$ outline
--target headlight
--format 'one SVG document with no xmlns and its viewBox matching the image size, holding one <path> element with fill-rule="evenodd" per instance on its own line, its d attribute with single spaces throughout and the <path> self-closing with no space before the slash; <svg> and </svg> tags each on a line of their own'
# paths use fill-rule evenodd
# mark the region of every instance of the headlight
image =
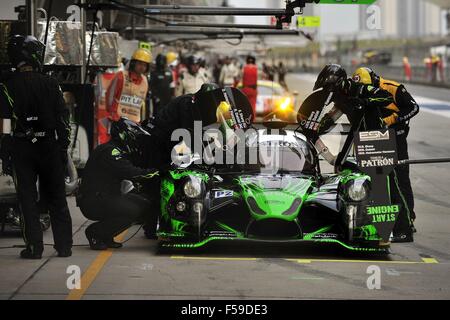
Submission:
<svg viewBox="0 0 450 320">
<path fill-rule="evenodd" d="M 280 105 L 279 104 L 279 109 L 280 111 L 284 111 L 288 110 L 291 104 L 291 98 L 289 97 L 282 99 Z"/>
<path fill-rule="evenodd" d="M 367 184 L 365 179 L 356 179 L 358 180 L 353 180 L 350 184 L 347 191 L 348 191 L 348 195 L 350 199 L 350 200 L 360 202 L 358 201 L 362 201 L 366 199 L 368 195 L 368 189 Z"/>
<path fill-rule="evenodd" d="M 186 196 L 190 198 L 197 198 L 201 193 L 201 181 L 199 178 L 195 177 L 191 177 L 189 181 L 186 182 L 183 189 Z"/>
<path fill-rule="evenodd" d="M 182 201 L 180 202 L 178 202 L 176 206 L 176 208 L 178 212 L 182 212 L 185 211 L 186 207 L 186 203 Z"/>
<path fill-rule="evenodd" d="M 198 214 L 201 214 L 203 209 L 203 204 L 199 202 L 195 202 L 197 203 L 194 203 L 193 207 L 193 211 Z"/>
</svg>

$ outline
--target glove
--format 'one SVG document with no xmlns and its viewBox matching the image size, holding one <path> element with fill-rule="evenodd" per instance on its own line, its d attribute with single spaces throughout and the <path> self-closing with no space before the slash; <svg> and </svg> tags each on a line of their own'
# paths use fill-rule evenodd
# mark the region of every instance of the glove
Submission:
<svg viewBox="0 0 450 320">
<path fill-rule="evenodd" d="M 383 121 L 383 125 L 387 126 L 385 127 L 390 127 L 398 123 L 398 115 L 397 113 L 393 113 L 393 114 L 389 116 L 382 119 Z"/>
<path fill-rule="evenodd" d="M 326 113 L 320 122 L 318 132 L 319 135 L 323 134 L 329 130 L 334 124 L 334 120 L 327 114 Z"/>
<path fill-rule="evenodd" d="M 341 93 L 345 94 L 346 96 L 353 97 L 360 97 L 362 94 L 364 89 L 364 85 L 356 82 L 351 79 L 344 80 L 341 86 Z"/>
</svg>

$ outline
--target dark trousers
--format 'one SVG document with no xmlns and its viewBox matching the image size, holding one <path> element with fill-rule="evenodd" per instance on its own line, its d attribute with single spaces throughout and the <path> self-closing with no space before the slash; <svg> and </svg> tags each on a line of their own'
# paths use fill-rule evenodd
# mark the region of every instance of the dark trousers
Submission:
<svg viewBox="0 0 450 320">
<path fill-rule="evenodd" d="M 110 196 L 106 195 L 84 199 L 80 201 L 80 208 L 84 216 L 90 220 L 97 221 L 88 227 L 89 231 L 98 239 L 106 241 L 110 240 L 124 231 L 135 223 L 144 223 L 148 226 L 152 226 L 156 229 L 157 213 L 152 202 L 146 198 L 137 194 L 126 194 L 128 195 Z"/>
<path fill-rule="evenodd" d="M 405 233 L 409 232 L 411 229 L 411 223 L 416 218 L 414 210 L 414 196 L 409 175 L 410 171 L 409 165 L 402 166 L 398 166 L 390 176 L 390 186 L 392 203 L 397 204 L 401 204 L 401 210 L 394 229 L 394 234 Z M 409 127 L 405 129 L 403 134 L 397 135 L 397 143 L 398 159 L 401 160 L 409 159 L 408 150 L 407 137 L 409 133 Z"/>
<path fill-rule="evenodd" d="M 13 138 L 12 158 L 17 186 L 18 197 L 20 208 L 24 218 L 23 225 L 23 234 L 25 242 L 27 246 L 34 246 L 43 249 L 43 234 L 40 222 L 40 210 L 37 203 L 38 195 L 36 183 L 38 178 L 42 195 L 46 200 L 49 211 L 55 246 L 58 251 L 71 248 L 72 244 L 72 222 L 66 199 L 65 188 L 65 180 L 64 167 L 59 146 L 57 145 L 56 141 L 50 139 L 40 140 L 35 143 L 23 138 Z"/>
</svg>

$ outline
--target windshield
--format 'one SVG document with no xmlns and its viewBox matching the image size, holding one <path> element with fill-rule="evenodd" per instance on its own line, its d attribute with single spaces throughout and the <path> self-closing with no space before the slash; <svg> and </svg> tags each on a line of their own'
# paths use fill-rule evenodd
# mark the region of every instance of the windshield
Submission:
<svg viewBox="0 0 450 320">
<path fill-rule="evenodd" d="M 284 134 L 268 134 L 261 130 L 258 133 L 248 139 L 248 155 L 244 166 L 246 170 L 259 170 L 263 173 L 273 174 L 282 173 L 306 173 L 310 174 L 315 172 L 316 164 L 316 159 L 304 137 L 291 131 L 284 132 Z"/>
</svg>

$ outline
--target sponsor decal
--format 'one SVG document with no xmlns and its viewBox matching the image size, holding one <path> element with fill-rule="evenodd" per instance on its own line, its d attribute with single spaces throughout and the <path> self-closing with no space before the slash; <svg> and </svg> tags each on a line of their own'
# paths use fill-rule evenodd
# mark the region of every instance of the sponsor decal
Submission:
<svg viewBox="0 0 450 320">
<path fill-rule="evenodd" d="M 360 162 L 362 168 L 373 167 L 377 167 L 394 166 L 394 159 L 392 158 L 376 158 L 378 159 L 362 160 L 361 159 L 361 164 Z"/>
<path fill-rule="evenodd" d="M 280 200 L 265 200 L 264 202 L 269 205 L 272 204 L 285 204 L 285 202 Z"/>
<path fill-rule="evenodd" d="M 399 213 L 400 209 L 399 205 L 391 205 L 389 206 L 370 206 L 366 207 L 367 213 L 369 215 L 372 217 L 372 223 L 396 222 L 396 215 Z"/>
<path fill-rule="evenodd" d="M 380 131 L 367 131 L 365 132 L 359 132 L 360 141 L 363 142 L 370 141 L 389 140 L 390 138 L 389 131 L 384 132 L 384 133 Z"/>
<path fill-rule="evenodd" d="M 317 131 L 319 127 L 320 122 L 318 120 L 320 116 L 321 112 L 322 111 L 315 111 L 313 112 L 312 112 L 307 121 L 302 121 L 301 125 L 306 129 Z"/>
<path fill-rule="evenodd" d="M 134 107 L 136 108 L 140 108 L 142 104 L 143 100 L 141 97 L 135 96 L 125 95 L 123 94 L 120 98 L 120 104 L 121 104 Z"/>
<path fill-rule="evenodd" d="M 214 195 L 215 198 L 220 198 L 233 197 L 233 191 L 227 190 L 223 190 L 219 191 L 216 191 Z"/>
</svg>

